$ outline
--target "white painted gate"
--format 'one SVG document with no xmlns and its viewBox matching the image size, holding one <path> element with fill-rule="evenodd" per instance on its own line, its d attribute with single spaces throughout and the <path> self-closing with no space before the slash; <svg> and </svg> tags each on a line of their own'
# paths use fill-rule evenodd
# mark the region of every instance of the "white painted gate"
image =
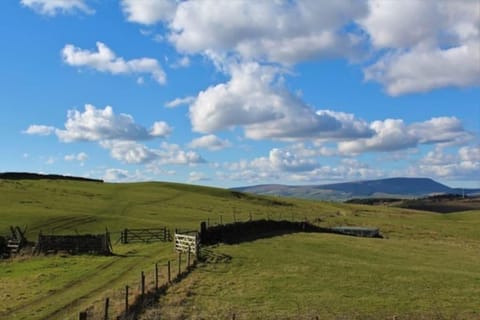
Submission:
<svg viewBox="0 0 480 320">
<path fill-rule="evenodd" d="M 197 256 L 198 255 L 199 243 L 198 235 L 191 235 L 175 233 L 175 250 L 179 252 L 186 252 L 191 251 L 189 252 Z"/>
</svg>

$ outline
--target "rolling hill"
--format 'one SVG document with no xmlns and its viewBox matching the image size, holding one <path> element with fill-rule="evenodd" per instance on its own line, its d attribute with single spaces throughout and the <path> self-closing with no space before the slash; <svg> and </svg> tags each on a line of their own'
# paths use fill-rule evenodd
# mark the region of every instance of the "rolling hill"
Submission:
<svg viewBox="0 0 480 320">
<path fill-rule="evenodd" d="M 107 296 L 114 311 L 124 308 L 124 289 L 126 284 L 138 292 L 140 273 L 145 272 L 150 283 L 154 264 L 159 262 L 162 284 L 166 279 L 166 263 L 177 259 L 171 243 L 134 243 L 124 245 L 115 241 L 123 228 L 145 228 L 160 227 L 198 229 L 200 221 L 207 220 L 212 224 L 259 219 L 307 219 L 322 226 L 372 226 L 380 228 L 385 239 L 369 239 L 326 234 L 291 234 L 236 244 L 203 247 L 201 253 L 215 258 L 200 264 L 188 277 L 170 287 L 159 302 L 160 310 L 152 310 L 141 319 L 232 319 L 282 319 L 390 319 L 396 317 L 404 319 L 478 319 L 480 307 L 477 297 L 479 292 L 480 210 L 441 215 L 409 209 L 293 199 L 285 199 L 251 195 L 229 190 L 172 183 L 153 182 L 112 184 L 64 179 L 42 179 L 0 179 L 0 235 L 8 235 L 10 225 L 28 226 L 27 237 L 33 241 L 40 232 L 47 234 L 71 234 L 102 233 L 107 227 L 112 235 L 114 256 L 71 255 L 62 254 L 31 257 L 27 254 L 14 259 L 0 260 L 0 300 L 0 319 L 78 319 L 78 311 L 89 309 L 103 317 L 103 307 Z"/>
<path fill-rule="evenodd" d="M 462 194 L 464 191 L 466 195 L 480 193 L 480 189 L 464 189 L 452 188 L 428 178 L 389 178 L 384 179 L 320 185 L 301 185 L 297 186 L 281 185 L 261 185 L 232 188 L 237 191 L 266 195 L 301 198 L 307 199 L 324 200 L 343 201 L 355 198 L 384 197 L 407 198 L 414 198 L 423 197 L 434 194 Z"/>
</svg>

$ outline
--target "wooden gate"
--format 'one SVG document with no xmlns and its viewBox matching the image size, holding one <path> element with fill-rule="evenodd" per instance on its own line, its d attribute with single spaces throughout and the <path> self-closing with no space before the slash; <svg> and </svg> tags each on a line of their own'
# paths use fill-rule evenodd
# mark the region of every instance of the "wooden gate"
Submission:
<svg viewBox="0 0 480 320">
<path fill-rule="evenodd" d="M 199 240 L 197 232 L 193 235 L 189 234 L 183 234 L 175 233 L 175 250 L 179 252 L 189 252 L 197 256 L 198 256 L 199 244 Z"/>
<path fill-rule="evenodd" d="M 165 227 L 161 228 L 151 229 L 125 229 L 121 232 L 121 236 L 120 241 L 124 244 L 135 241 L 146 242 L 160 241 L 167 242 L 172 240 L 171 237 L 170 230 Z"/>
</svg>

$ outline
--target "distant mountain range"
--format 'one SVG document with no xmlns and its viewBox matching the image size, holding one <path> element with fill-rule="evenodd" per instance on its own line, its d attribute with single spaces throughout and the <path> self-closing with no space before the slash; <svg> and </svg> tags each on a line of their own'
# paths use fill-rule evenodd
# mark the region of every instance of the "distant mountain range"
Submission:
<svg viewBox="0 0 480 320">
<path fill-rule="evenodd" d="M 300 186 L 278 185 L 274 184 L 250 186 L 233 188 L 232 190 L 257 194 L 322 200 L 343 201 L 355 198 L 379 198 L 383 197 L 404 198 L 414 198 L 423 197 L 436 194 L 462 194 L 469 195 L 480 194 L 480 189 L 470 189 L 452 188 L 428 178 L 390 178 L 386 179 L 342 183 L 319 185 L 306 185 Z"/>
</svg>

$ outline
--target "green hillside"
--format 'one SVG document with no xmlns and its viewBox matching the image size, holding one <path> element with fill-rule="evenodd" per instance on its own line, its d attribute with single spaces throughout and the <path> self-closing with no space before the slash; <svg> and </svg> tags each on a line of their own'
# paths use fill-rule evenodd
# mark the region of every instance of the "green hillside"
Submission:
<svg viewBox="0 0 480 320">
<path fill-rule="evenodd" d="M 352 205 L 280 198 L 268 198 L 219 189 L 158 182 L 122 184 L 56 180 L 0 180 L 0 235 L 6 235 L 10 225 L 28 226 L 28 239 L 35 240 L 40 230 L 44 233 L 67 234 L 104 232 L 107 227 L 113 234 L 113 242 L 119 236 L 116 232 L 126 228 L 167 226 L 171 228 L 197 229 L 200 221 L 209 220 L 213 223 L 250 219 L 308 219 L 322 226 L 354 225 L 379 227 L 386 239 L 369 239 L 322 234 L 296 234 L 233 245 L 220 245 L 205 251 L 210 258 L 179 284 L 172 287 L 160 302 L 161 310 L 150 310 L 146 316 L 161 313 L 166 318 L 181 318 L 230 319 L 234 313 L 238 319 L 301 318 L 310 319 L 317 315 L 324 319 L 337 318 L 382 319 L 396 315 L 414 319 L 444 318 L 475 319 L 479 317 L 480 304 L 476 298 L 480 292 L 480 233 L 480 211 L 473 211 L 443 215 L 391 207 Z M 176 257 L 171 243 L 114 245 L 115 255 L 110 257 L 57 255 L 53 256 L 18 257 L 12 260 L 0 261 L 0 300 L 7 302 L 0 305 L 0 319 L 77 319 L 78 311 L 93 305 L 100 305 L 106 296 L 114 297 L 127 284 L 137 283 L 140 271 L 150 271 L 156 261 L 162 265 Z"/>
</svg>

